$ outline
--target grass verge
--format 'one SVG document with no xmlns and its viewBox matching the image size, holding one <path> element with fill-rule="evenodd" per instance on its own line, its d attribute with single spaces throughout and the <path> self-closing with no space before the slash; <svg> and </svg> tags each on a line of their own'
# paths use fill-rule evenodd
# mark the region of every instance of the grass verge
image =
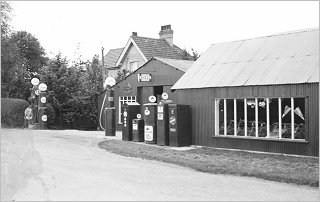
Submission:
<svg viewBox="0 0 320 202">
<path fill-rule="evenodd" d="M 133 142 L 114 140 L 106 140 L 99 143 L 99 147 L 113 153 L 125 156 L 151 160 L 155 160 L 178 165 L 194 169 L 199 171 L 216 174 L 227 174 L 241 176 L 255 177 L 273 181 L 291 183 L 302 185 L 308 185 L 314 187 L 319 187 L 319 158 L 297 157 L 271 154 L 253 153 L 242 151 L 234 151 L 222 150 L 205 147 L 184 151 L 174 150 L 169 147 L 152 146 L 144 144 L 138 144 Z"/>
</svg>

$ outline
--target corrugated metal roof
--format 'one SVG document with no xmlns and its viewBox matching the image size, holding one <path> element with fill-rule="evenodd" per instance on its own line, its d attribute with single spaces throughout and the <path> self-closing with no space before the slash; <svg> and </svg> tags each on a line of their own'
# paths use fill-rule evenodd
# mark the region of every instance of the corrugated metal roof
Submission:
<svg viewBox="0 0 320 202">
<path fill-rule="evenodd" d="M 194 61 L 186 60 L 182 60 L 172 59 L 164 58 L 154 57 L 155 59 L 167 64 L 180 70 L 184 72 L 185 72 L 193 65 Z"/>
<path fill-rule="evenodd" d="M 283 33 L 275 35 L 225 43 L 211 45 L 206 52 L 202 54 L 198 60 L 193 65 L 177 82 L 172 88 L 173 89 L 200 88 L 233 86 L 266 85 L 304 83 L 319 82 L 319 28 L 314 29 L 302 30 Z"/>
</svg>

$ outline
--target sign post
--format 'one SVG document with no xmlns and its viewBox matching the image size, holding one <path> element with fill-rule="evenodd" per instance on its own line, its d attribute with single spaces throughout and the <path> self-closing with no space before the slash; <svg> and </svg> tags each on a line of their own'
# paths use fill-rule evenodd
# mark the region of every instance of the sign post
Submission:
<svg viewBox="0 0 320 202">
<path fill-rule="evenodd" d="M 40 83 L 39 79 L 38 78 L 34 78 L 31 81 L 32 86 L 33 84 L 33 88 L 31 90 L 31 100 L 33 108 L 32 110 L 34 111 L 34 115 L 33 119 L 35 124 L 37 127 L 37 129 L 46 129 L 47 127 L 47 116 L 45 113 L 47 98 L 46 100 L 45 92 L 47 89 L 47 85 L 43 83 Z"/>
</svg>

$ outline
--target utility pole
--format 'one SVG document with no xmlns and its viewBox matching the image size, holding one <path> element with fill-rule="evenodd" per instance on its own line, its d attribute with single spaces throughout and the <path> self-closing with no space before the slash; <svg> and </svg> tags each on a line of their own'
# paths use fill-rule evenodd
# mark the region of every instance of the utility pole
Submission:
<svg viewBox="0 0 320 202">
<path fill-rule="evenodd" d="M 104 68 L 104 48 L 103 47 L 101 48 L 102 52 L 102 69 L 103 75 L 105 75 L 103 79 L 104 81 L 107 76 L 108 76 L 107 73 L 108 73 Z"/>
</svg>

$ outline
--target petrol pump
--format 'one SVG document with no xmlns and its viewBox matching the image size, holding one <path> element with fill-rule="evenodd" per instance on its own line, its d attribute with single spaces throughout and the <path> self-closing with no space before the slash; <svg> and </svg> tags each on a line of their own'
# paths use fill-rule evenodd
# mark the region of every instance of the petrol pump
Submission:
<svg viewBox="0 0 320 202">
<path fill-rule="evenodd" d="M 115 116 L 114 97 L 114 89 L 111 87 L 114 86 L 116 82 L 114 78 L 112 77 L 107 77 L 104 83 L 104 88 L 106 88 L 105 95 L 101 109 L 100 116 L 100 125 L 101 123 L 101 116 L 105 101 L 107 101 L 106 107 L 104 108 L 105 120 L 105 129 L 104 127 L 105 132 L 105 136 L 115 136 Z"/>
<path fill-rule="evenodd" d="M 145 122 L 144 129 L 144 142 L 148 144 L 156 144 L 157 142 L 157 123 L 156 119 L 157 113 L 157 108 L 156 97 L 154 96 L 150 96 L 149 99 L 150 103 L 147 103 L 143 105 L 144 107 L 144 124 Z"/>
<path fill-rule="evenodd" d="M 173 104 L 168 104 L 169 118 L 169 146 L 179 147 L 184 146 L 190 146 L 192 142 L 191 130 L 190 107 L 189 105 Z"/>
<path fill-rule="evenodd" d="M 169 121 L 168 104 L 173 103 L 173 101 L 172 100 L 168 100 L 168 95 L 167 93 L 163 93 L 161 96 L 162 100 L 158 103 L 157 108 L 157 144 L 160 145 L 164 146 L 165 145 L 169 145 Z"/>
</svg>

